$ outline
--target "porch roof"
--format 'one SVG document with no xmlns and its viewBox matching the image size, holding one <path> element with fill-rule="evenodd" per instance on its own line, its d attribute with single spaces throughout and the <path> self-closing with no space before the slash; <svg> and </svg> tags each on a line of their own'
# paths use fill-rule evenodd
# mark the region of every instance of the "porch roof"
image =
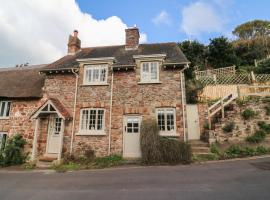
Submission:
<svg viewBox="0 0 270 200">
<path fill-rule="evenodd" d="M 37 117 L 41 115 L 39 114 L 54 114 L 52 113 L 58 114 L 59 117 L 65 119 L 70 119 L 71 117 L 68 111 L 67 110 L 58 99 L 54 98 L 50 98 L 44 102 L 32 115 L 31 118 L 39 118 Z"/>
</svg>

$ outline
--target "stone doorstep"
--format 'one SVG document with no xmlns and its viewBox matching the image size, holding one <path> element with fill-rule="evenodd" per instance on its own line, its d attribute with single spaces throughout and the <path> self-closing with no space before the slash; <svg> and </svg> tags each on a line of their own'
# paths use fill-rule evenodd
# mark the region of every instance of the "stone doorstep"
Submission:
<svg viewBox="0 0 270 200">
<path fill-rule="evenodd" d="M 54 157 L 43 156 L 38 159 L 38 160 L 42 162 L 52 162 L 58 159 L 55 157 Z"/>
<path fill-rule="evenodd" d="M 210 149 L 208 148 L 210 147 L 192 147 L 192 151 L 194 154 L 197 153 L 211 153 Z"/>
</svg>

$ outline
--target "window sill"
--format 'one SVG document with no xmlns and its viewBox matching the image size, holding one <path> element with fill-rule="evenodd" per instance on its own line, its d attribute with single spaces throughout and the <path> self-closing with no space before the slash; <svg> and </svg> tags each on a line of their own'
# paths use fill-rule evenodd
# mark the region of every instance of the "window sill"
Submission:
<svg viewBox="0 0 270 200">
<path fill-rule="evenodd" d="M 92 86 L 109 86 L 109 84 L 107 83 L 95 83 L 91 84 L 84 84 L 80 85 L 81 87 Z"/>
<path fill-rule="evenodd" d="M 80 132 L 76 133 L 76 136 L 105 136 L 106 134 L 105 130 L 104 132 Z"/>
<path fill-rule="evenodd" d="M 0 120 L 8 120 L 10 118 L 8 117 L 0 117 Z"/>
<path fill-rule="evenodd" d="M 175 133 L 162 133 L 162 132 L 158 135 L 162 136 L 166 136 L 175 137 L 179 137 L 179 134 Z"/>
<path fill-rule="evenodd" d="M 158 81 L 156 82 L 138 82 L 139 85 L 150 84 L 162 84 L 162 82 Z"/>
</svg>

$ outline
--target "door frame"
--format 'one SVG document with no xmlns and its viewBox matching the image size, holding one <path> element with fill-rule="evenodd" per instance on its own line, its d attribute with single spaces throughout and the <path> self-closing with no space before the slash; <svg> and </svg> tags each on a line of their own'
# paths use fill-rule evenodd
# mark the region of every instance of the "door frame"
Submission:
<svg viewBox="0 0 270 200">
<path fill-rule="evenodd" d="M 45 153 L 46 151 L 46 154 L 57 154 L 59 153 L 59 149 L 56 153 L 52 153 L 48 152 L 49 148 L 50 136 L 49 130 L 50 132 L 50 126 L 52 122 L 52 118 L 54 117 L 55 118 L 60 118 L 57 114 L 50 114 L 48 117 L 47 135 L 46 149 Z M 64 121 L 61 117 L 61 130 L 60 130 L 59 134 L 58 138 L 59 136 L 59 147 L 60 149 L 61 141 L 61 135 L 63 130 L 62 129 L 63 129 L 62 126 L 63 128 L 62 124 Z M 52 126 L 55 126 L 55 122 L 54 125 Z"/>
<path fill-rule="evenodd" d="M 123 136 L 122 145 L 122 156 L 125 157 L 125 146 L 126 132 L 125 127 L 126 123 L 126 119 L 129 117 L 138 117 L 139 119 L 139 135 L 141 130 L 142 115 L 138 114 L 125 114 L 124 116 L 123 114 L 122 132 Z"/>
</svg>

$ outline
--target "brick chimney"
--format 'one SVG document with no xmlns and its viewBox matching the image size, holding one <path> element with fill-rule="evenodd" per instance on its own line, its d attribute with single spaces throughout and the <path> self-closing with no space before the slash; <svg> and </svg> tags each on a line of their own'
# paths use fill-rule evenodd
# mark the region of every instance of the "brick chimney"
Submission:
<svg viewBox="0 0 270 200">
<path fill-rule="evenodd" d="M 69 36 L 68 47 L 68 53 L 69 55 L 73 55 L 80 51 L 81 47 L 81 41 L 78 37 L 78 32 L 79 31 L 75 30 L 74 29 L 73 36 L 71 35 Z"/>
<path fill-rule="evenodd" d="M 139 40 L 140 36 L 139 30 L 135 25 L 134 27 L 128 28 L 125 30 L 126 34 L 126 46 L 125 44 L 126 50 L 134 50 L 138 48 L 139 44 Z"/>
</svg>

